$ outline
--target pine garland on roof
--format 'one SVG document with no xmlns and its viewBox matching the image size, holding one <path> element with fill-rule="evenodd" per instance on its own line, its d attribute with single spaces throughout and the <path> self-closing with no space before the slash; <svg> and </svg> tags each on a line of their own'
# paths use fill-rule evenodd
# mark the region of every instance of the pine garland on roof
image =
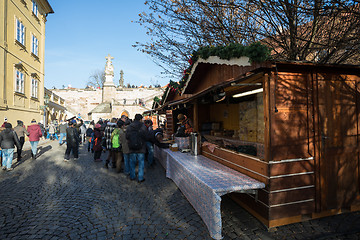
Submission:
<svg viewBox="0 0 360 240">
<path fill-rule="evenodd" d="M 232 43 L 226 46 L 209 46 L 201 47 L 197 50 L 192 53 L 190 59 L 188 60 L 189 64 L 190 64 L 188 68 L 184 70 L 182 79 L 178 82 L 170 81 L 162 97 L 160 104 L 162 104 L 164 99 L 167 95 L 169 91 L 175 92 L 179 94 L 181 93 L 188 79 L 192 69 L 197 60 L 200 58 L 207 60 L 211 56 L 218 56 L 220 59 L 229 60 L 233 58 L 239 58 L 244 56 L 249 58 L 250 63 L 259 62 L 263 62 L 270 59 L 270 48 L 258 42 L 246 46 L 236 43 Z"/>
</svg>

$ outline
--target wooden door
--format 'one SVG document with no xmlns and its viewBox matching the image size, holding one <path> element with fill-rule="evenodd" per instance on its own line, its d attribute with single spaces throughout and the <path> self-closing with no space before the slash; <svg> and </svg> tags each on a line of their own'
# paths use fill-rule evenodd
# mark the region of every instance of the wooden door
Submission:
<svg viewBox="0 0 360 240">
<path fill-rule="evenodd" d="M 337 75 L 318 74 L 317 79 L 318 117 L 318 129 L 320 153 L 319 156 L 319 169 L 320 195 L 320 202 L 321 210 L 325 210 L 347 208 L 351 206 L 359 195 L 359 161 L 358 140 L 359 127 L 358 121 L 359 101 L 360 95 L 356 92 L 360 89 L 355 80 L 351 80 L 351 78 Z"/>
</svg>

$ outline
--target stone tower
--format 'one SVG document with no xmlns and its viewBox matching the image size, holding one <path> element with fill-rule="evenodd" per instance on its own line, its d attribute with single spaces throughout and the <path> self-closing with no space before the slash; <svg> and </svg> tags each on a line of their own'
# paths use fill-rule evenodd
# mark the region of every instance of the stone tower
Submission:
<svg viewBox="0 0 360 240">
<path fill-rule="evenodd" d="M 120 73 L 119 87 L 122 87 L 120 88 L 124 87 L 124 77 L 123 79 L 124 73 L 122 69 L 120 72 Z"/>
<path fill-rule="evenodd" d="M 111 61 L 114 58 L 109 55 L 111 54 L 108 54 L 108 56 L 104 58 L 107 59 L 106 65 L 105 68 L 105 81 L 103 85 L 102 98 L 102 103 L 107 102 L 111 103 L 113 98 L 115 97 L 116 89 L 115 85 L 113 81 L 114 75 L 114 68 Z"/>
</svg>

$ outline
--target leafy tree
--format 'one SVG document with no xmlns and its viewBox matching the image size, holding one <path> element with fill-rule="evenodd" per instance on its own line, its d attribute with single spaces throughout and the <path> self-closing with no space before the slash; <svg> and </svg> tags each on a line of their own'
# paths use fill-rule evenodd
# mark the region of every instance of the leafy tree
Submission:
<svg viewBox="0 0 360 240">
<path fill-rule="evenodd" d="M 95 88 L 102 88 L 105 81 L 105 72 L 102 70 L 95 70 L 91 76 L 89 77 L 89 81 L 87 83 L 88 86 L 93 86 Z"/>
<path fill-rule="evenodd" d="M 187 65 L 191 53 L 200 47 L 207 46 L 228 45 L 232 43 L 238 43 L 248 46 L 252 43 L 260 41 L 271 48 L 273 58 L 282 60 L 299 61 L 309 61 L 321 63 L 354 63 L 359 64 L 360 40 L 360 16 L 358 0 L 271 0 L 264 1 L 254 0 L 150 0 L 145 2 L 150 10 L 140 13 L 137 23 L 144 27 L 151 38 L 148 42 L 138 42 L 134 45 L 138 50 L 148 54 L 152 57 L 153 61 L 164 69 L 164 73 L 178 79 Z"/>
</svg>

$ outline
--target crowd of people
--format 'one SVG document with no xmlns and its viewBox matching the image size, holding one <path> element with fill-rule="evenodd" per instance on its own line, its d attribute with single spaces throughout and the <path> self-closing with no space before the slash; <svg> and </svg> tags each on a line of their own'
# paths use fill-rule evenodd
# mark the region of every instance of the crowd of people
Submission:
<svg viewBox="0 0 360 240">
<path fill-rule="evenodd" d="M 12 161 L 16 145 L 17 151 L 17 160 L 22 161 L 22 150 L 25 140 L 25 136 L 28 136 L 31 147 L 31 156 L 34 161 L 37 157 L 37 147 L 41 137 L 46 137 L 52 140 L 58 140 L 60 146 L 66 143 L 66 148 L 63 161 L 68 162 L 72 155 L 74 160 L 79 159 L 79 145 L 86 145 L 88 151 L 92 153 L 94 162 L 104 162 L 104 168 L 115 167 L 117 172 L 122 172 L 127 175 L 132 180 L 137 180 L 139 183 L 145 181 L 144 173 L 145 163 L 147 168 L 152 168 L 154 164 L 154 143 L 160 147 L 167 147 L 167 144 L 162 143 L 163 135 L 163 131 L 161 128 L 153 129 L 153 124 L 151 120 L 143 120 L 142 114 L 136 114 L 133 120 L 124 115 L 119 118 L 113 118 L 109 120 L 99 120 L 96 124 L 93 120 L 87 127 L 82 119 L 73 118 L 66 121 L 62 121 L 56 126 L 50 122 L 47 134 L 41 123 L 37 123 L 35 119 L 32 120 L 30 125 L 26 128 L 24 124 L 21 120 L 17 121 L 17 126 L 13 128 L 12 124 L 8 122 L 6 118 L 2 126 L 4 130 L 0 132 L 0 142 L 2 162 L 2 170 L 12 171 Z M 101 159 L 102 153 L 106 156 L 104 160 Z M 137 177 L 136 174 L 136 166 L 138 166 Z"/>
</svg>

